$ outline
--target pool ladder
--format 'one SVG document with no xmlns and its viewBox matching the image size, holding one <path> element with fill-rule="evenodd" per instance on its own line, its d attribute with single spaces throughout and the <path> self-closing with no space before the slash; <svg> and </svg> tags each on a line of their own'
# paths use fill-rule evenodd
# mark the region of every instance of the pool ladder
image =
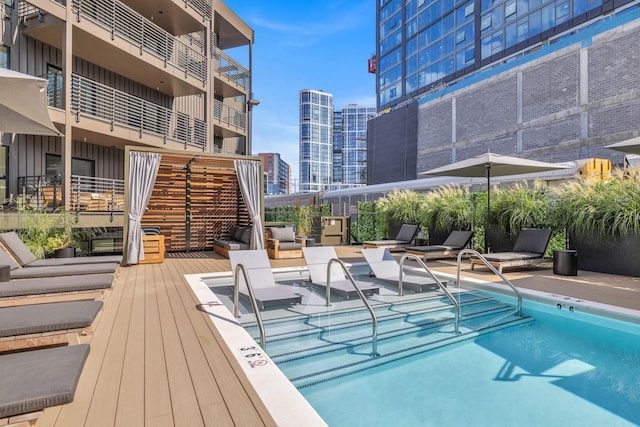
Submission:
<svg viewBox="0 0 640 427">
<path fill-rule="evenodd" d="M 326 298 L 326 305 L 330 306 L 330 293 L 331 271 L 331 267 L 333 263 L 337 263 L 340 265 L 344 272 L 368 310 L 372 319 L 372 351 L 370 355 L 375 358 L 381 357 L 377 350 L 377 335 L 378 323 L 376 315 L 373 309 L 349 272 L 346 266 L 342 260 L 335 258 L 333 258 L 328 261 L 327 266 Z"/>
<path fill-rule="evenodd" d="M 413 254 L 405 254 L 400 259 L 399 266 L 399 280 L 398 287 L 399 295 L 403 296 L 402 282 L 404 267 L 404 263 L 406 259 L 410 259 L 416 261 L 423 270 L 435 281 L 439 288 L 443 291 L 454 306 L 455 316 L 455 324 L 454 333 L 459 335 L 460 307 L 458 302 L 446 287 L 420 258 Z"/>
<path fill-rule="evenodd" d="M 517 299 L 517 307 L 516 316 L 522 316 L 522 296 L 518 288 L 514 285 L 500 272 L 482 255 L 477 251 L 470 249 L 464 249 L 459 252 L 457 260 L 457 279 L 456 283 L 459 289 L 461 283 L 460 279 L 461 265 L 462 256 L 466 254 L 472 255 L 476 257 L 482 261 L 490 270 L 501 278 L 503 282 L 511 288 L 515 292 Z"/>
<path fill-rule="evenodd" d="M 258 326 L 260 335 L 261 349 L 266 350 L 266 339 L 264 327 L 256 301 L 251 283 L 250 283 L 246 269 L 243 264 L 237 264 L 235 269 L 234 280 L 234 314 L 235 318 L 239 318 L 239 273 L 241 270 L 248 290 L 249 297 L 256 319 Z"/>
</svg>

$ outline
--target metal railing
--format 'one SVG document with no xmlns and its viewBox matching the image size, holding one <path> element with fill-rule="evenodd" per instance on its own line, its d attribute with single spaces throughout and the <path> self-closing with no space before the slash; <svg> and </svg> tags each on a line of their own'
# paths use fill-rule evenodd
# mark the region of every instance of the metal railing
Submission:
<svg viewBox="0 0 640 427">
<path fill-rule="evenodd" d="M 215 69 L 220 76 L 225 78 L 230 82 L 234 83 L 246 89 L 249 87 L 249 77 L 250 79 L 249 71 L 219 49 L 215 47 L 212 47 L 212 56 L 215 61 Z"/>
<path fill-rule="evenodd" d="M 138 130 L 140 138 L 144 133 L 179 142 L 187 146 L 197 147 L 203 150 L 206 148 L 206 136 L 207 124 L 184 113 L 173 111 L 162 106 L 77 75 L 72 75 L 72 101 L 71 110 L 78 122 L 81 116 L 89 117 L 109 122 L 113 128 L 114 124 Z"/>
<path fill-rule="evenodd" d="M 326 300 L 326 305 L 330 306 L 330 293 L 331 271 L 331 267 L 334 262 L 338 263 L 341 267 L 354 288 L 356 292 L 367 308 L 372 318 L 372 351 L 371 356 L 375 358 L 381 357 L 377 350 L 377 334 L 378 324 L 377 317 L 373 309 L 349 272 L 344 262 L 336 258 L 331 258 L 327 264 Z"/>
<path fill-rule="evenodd" d="M 212 0 L 183 0 L 186 7 L 190 7 L 201 15 L 206 18 L 211 18 L 212 14 Z"/>
<path fill-rule="evenodd" d="M 266 340 L 264 326 L 257 305 L 252 286 L 250 283 L 246 269 L 243 264 L 237 264 L 235 269 L 234 280 L 234 314 L 235 318 L 239 318 L 239 271 L 242 271 L 249 295 L 249 297 L 256 319 L 259 329 L 261 341 L 261 346 L 263 350 L 266 350 Z"/>
<path fill-rule="evenodd" d="M 207 61 L 206 56 L 195 50 L 172 35 L 122 3 L 114 0 L 73 0 L 72 9 L 78 22 L 83 18 L 88 19 L 103 27 L 112 34 L 110 38 L 114 39 L 116 35 L 139 47 L 139 54 L 146 52 L 155 56 L 164 61 L 165 67 L 170 65 L 183 72 L 185 76 L 190 75 L 202 81 L 204 86 L 207 80 Z"/>
<path fill-rule="evenodd" d="M 514 285 L 501 273 L 482 255 L 478 252 L 474 250 L 470 249 L 464 249 L 459 252 L 457 260 L 457 282 L 458 289 L 460 286 L 460 277 L 462 256 L 468 254 L 476 257 L 482 261 L 490 270 L 501 278 L 505 284 L 506 284 L 515 292 L 517 299 L 517 308 L 516 315 L 521 316 L 522 314 L 522 296 L 518 288 Z"/>
<path fill-rule="evenodd" d="M 89 211 L 102 212 L 124 212 L 124 180 L 75 175 L 71 175 L 70 210 L 76 212 L 85 212 Z M 63 184 L 60 176 L 43 175 L 41 176 L 26 176 L 18 177 L 18 195 L 20 203 L 31 208 L 53 210 L 64 206 L 63 189 Z"/>
<path fill-rule="evenodd" d="M 86 212 L 90 211 L 105 212 L 120 212 L 124 211 L 124 180 L 109 179 L 76 175 L 72 175 L 71 180 L 71 210 L 77 212 Z"/>
<path fill-rule="evenodd" d="M 460 309 L 459 303 L 447 289 L 445 285 L 438 279 L 424 262 L 417 256 L 413 254 L 406 254 L 401 257 L 399 264 L 399 295 L 402 296 L 402 285 L 404 266 L 404 261 L 407 259 L 411 259 L 417 262 L 421 268 L 425 270 L 430 277 L 434 280 L 440 289 L 440 290 L 444 292 L 452 303 L 455 311 L 455 326 L 454 333 L 459 335 Z"/>
<path fill-rule="evenodd" d="M 221 122 L 231 126 L 239 130 L 244 131 L 246 126 L 246 113 L 230 106 L 219 100 L 214 99 L 213 106 L 213 117 Z"/>
</svg>

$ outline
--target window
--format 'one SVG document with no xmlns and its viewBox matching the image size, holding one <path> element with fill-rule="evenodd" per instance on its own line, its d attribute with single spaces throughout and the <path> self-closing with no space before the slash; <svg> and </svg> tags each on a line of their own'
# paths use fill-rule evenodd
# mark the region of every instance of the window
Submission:
<svg viewBox="0 0 640 427">
<path fill-rule="evenodd" d="M 58 108 L 64 108 L 64 101 L 63 78 L 62 71 L 60 68 L 50 64 L 47 64 L 47 74 L 48 86 L 47 90 L 48 100 L 48 105 Z"/>
<path fill-rule="evenodd" d="M 490 15 L 491 14 L 484 16 L 481 21 L 481 31 L 483 31 L 491 27 L 492 20 L 492 16 Z"/>
<path fill-rule="evenodd" d="M 517 5 L 516 0 L 511 0 L 505 4 L 505 17 L 508 17 L 515 14 L 517 10 Z"/>
<path fill-rule="evenodd" d="M 9 50 L 8 46 L 0 45 L 0 68 L 3 68 L 8 69 L 9 67 Z"/>
</svg>

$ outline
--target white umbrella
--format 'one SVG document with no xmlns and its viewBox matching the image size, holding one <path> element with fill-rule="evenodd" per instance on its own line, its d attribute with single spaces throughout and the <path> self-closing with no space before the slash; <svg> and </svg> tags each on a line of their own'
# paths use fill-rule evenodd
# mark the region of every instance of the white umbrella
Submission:
<svg viewBox="0 0 640 427">
<path fill-rule="evenodd" d="M 58 136 L 62 134 L 54 127 L 49 116 L 47 105 L 47 80 L 7 69 L 0 68 L 0 132 Z"/>
<path fill-rule="evenodd" d="M 486 153 L 481 155 L 420 173 L 420 175 L 456 176 L 461 177 L 487 177 L 487 220 L 485 230 L 485 251 L 490 252 L 488 236 L 489 224 L 490 198 L 490 180 L 491 176 L 505 176 L 539 172 L 558 169 L 567 169 L 567 165 L 550 163 L 491 153 Z"/>
<path fill-rule="evenodd" d="M 607 148 L 614 150 L 619 151 L 630 154 L 640 154 L 640 137 L 636 137 L 612 144 L 605 146 Z"/>
</svg>

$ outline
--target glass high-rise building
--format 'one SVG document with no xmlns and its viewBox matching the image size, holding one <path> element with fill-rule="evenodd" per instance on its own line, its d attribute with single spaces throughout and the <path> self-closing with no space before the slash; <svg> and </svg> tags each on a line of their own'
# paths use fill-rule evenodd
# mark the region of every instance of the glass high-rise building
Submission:
<svg viewBox="0 0 640 427">
<path fill-rule="evenodd" d="M 379 0 L 377 8 L 377 85 L 378 109 L 382 110 L 437 88 L 474 71 L 537 45 L 542 41 L 552 38 L 599 16 L 607 14 L 634 0 L 428 0 Z"/>
<path fill-rule="evenodd" d="M 299 154 L 299 190 L 303 192 L 308 191 L 322 191 L 323 186 L 332 182 L 333 165 L 332 148 L 334 106 L 333 105 L 333 95 L 319 90 L 304 89 L 300 91 L 300 116 L 299 135 L 300 139 Z"/>
<path fill-rule="evenodd" d="M 376 116 L 376 108 L 351 104 L 340 111 L 334 113 L 334 145 L 333 150 L 334 168 L 334 183 L 363 185 L 367 183 L 367 121 Z"/>
</svg>

